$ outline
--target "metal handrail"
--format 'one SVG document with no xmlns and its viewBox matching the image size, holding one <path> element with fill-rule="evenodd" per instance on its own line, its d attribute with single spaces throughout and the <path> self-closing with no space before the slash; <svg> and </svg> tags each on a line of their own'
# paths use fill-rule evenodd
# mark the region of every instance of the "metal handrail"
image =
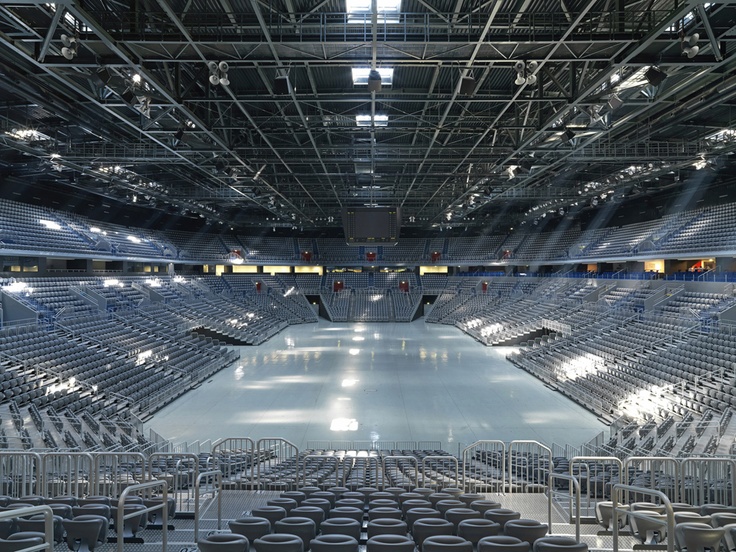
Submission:
<svg viewBox="0 0 736 552">
<path fill-rule="evenodd" d="M 168 528 L 168 483 L 164 480 L 156 480 L 148 482 L 132 485 L 125 488 L 120 495 L 118 500 L 117 519 L 117 552 L 124 552 L 124 545 L 123 530 L 124 520 L 128 519 L 162 509 L 162 552 L 166 552 L 167 548 Z M 157 504 L 143 509 L 138 509 L 126 515 L 124 511 L 125 500 L 131 492 L 154 488 L 160 488 L 162 492 L 162 500 L 161 504 Z"/>
<path fill-rule="evenodd" d="M 553 483 L 555 479 L 561 479 L 571 481 L 575 489 L 575 494 L 576 498 L 575 503 L 575 535 L 576 541 L 580 542 L 580 514 L 581 492 L 580 484 L 577 478 L 571 475 L 559 473 L 555 473 L 550 470 L 549 474 L 548 511 L 548 518 L 549 532 L 551 535 L 553 531 L 552 508 L 552 503 L 553 501 L 552 494 Z M 570 511 L 572 515 L 572 493 L 569 494 L 570 506 Z"/>
<path fill-rule="evenodd" d="M 195 503 L 194 518 L 195 522 L 194 535 L 194 541 L 198 542 L 199 526 L 199 516 L 200 492 L 201 482 L 204 477 L 216 476 L 217 494 L 217 505 L 218 509 L 217 522 L 217 529 L 221 529 L 222 515 L 222 472 L 219 470 L 212 470 L 200 473 L 195 482 Z"/>
<path fill-rule="evenodd" d="M 625 491 L 646 494 L 650 496 L 660 498 L 664 506 L 667 519 L 666 523 L 668 536 L 667 541 L 667 552 L 674 552 L 674 539 L 675 541 L 674 529 L 675 525 L 674 512 L 670 501 L 666 494 L 652 489 L 622 484 L 614 484 L 611 491 L 612 505 L 612 509 L 614 513 L 614 519 L 618 518 L 618 513 L 626 514 L 630 517 L 639 518 L 654 519 L 645 513 L 639 513 L 634 510 L 630 510 L 618 507 L 618 491 Z M 613 523 L 613 551 L 619 550 L 618 542 L 619 532 L 619 522 Z"/>
<path fill-rule="evenodd" d="M 21 549 L 17 552 L 34 552 L 42 550 L 48 550 L 51 552 L 54 550 L 53 523 L 54 519 L 53 515 L 53 511 L 49 505 L 39 505 L 37 506 L 32 506 L 19 509 L 0 511 L 0 520 L 17 518 L 40 513 L 44 515 L 44 543 Z"/>
<path fill-rule="evenodd" d="M 460 479 L 459 463 L 457 457 L 445 455 L 430 455 L 422 458 L 421 472 L 422 478 L 422 486 L 427 487 L 427 483 L 428 479 L 427 474 L 428 470 L 427 461 L 433 461 L 454 463 L 455 471 L 455 487 L 460 487 L 459 483 Z"/>
</svg>

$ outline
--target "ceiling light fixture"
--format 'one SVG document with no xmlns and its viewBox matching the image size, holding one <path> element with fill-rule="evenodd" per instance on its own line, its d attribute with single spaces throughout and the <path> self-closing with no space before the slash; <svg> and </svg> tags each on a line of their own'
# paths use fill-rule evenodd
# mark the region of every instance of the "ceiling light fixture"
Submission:
<svg viewBox="0 0 736 552">
<path fill-rule="evenodd" d="M 645 73 L 645 77 L 649 84 L 656 87 L 660 85 L 667 77 L 667 74 L 656 67 L 652 66 Z"/>
<path fill-rule="evenodd" d="M 518 73 L 514 82 L 517 86 L 530 85 L 536 84 L 537 80 L 537 76 L 534 74 L 538 67 L 538 62 L 534 61 L 525 62 L 523 61 L 517 61 L 514 65 L 514 70 Z"/>
<path fill-rule="evenodd" d="M 682 55 L 687 57 L 687 58 L 691 59 L 697 55 L 699 51 L 699 47 L 697 44 L 700 38 L 698 33 L 693 33 L 692 35 L 686 36 L 682 30 L 680 33 L 680 39 Z"/>
<path fill-rule="evenodd" d="M 381 76 L 377 69 L 374 68 L 370 70 L 368 77 L 368 90 L 371 92 L 380 92 L 382 87 L 382 83 Z"/>
</svg>

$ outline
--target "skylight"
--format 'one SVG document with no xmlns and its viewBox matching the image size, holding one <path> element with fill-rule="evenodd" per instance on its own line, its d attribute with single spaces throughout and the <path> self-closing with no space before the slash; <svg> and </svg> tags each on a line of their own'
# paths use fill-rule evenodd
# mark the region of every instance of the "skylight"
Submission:
<svg viewBox="0 0 736 552">
<path fill-rule="evenodd" d="M 372 120 L 371 115 L 356 115 L 356 125 L 362 127 L 368 127 L 372 126 Z M 375 115 L 373 118 L 373 124 L 376 126 L 384 127 L 388 126 L 388 115 Z"/>
<path fill-rule="evenodd" d="M 368 86 L 368 78 L 371 68 L 369 67 L 353 67 L 352 70 L 353 83 L 357 86 Z M 381 77 L 381 86 L 392 86 L 394 67 L 379 67 L 377 69 Z"/>
<path fill-rule="evenodd" d="M 346 0 L 346 11 L 348 15 L 348 23 L 361 23 L 370 22 L 372 0 Z M 382 23 L 394 23 L 399 21 L 398 17 L 401 11 L 401 0 L 376 0 L 378 21 Z"/>
</svg>

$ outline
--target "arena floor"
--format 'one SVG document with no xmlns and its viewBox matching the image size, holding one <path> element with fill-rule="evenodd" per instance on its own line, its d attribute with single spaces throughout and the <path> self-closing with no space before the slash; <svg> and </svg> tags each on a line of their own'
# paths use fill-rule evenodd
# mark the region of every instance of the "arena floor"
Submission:
<svg viewBox="0 0 736 552">
<path fill-rule="evenodd" d="M 259 347 L 241 347 L 241 362 L 221 372 L 199 387 L 159 411 L 146 425 L 175 443 L 230 437 L 283 437 L 303 449 L 315 441 L 439 441 L 444 449 L 451 453 L 480 439 L 528 439 L 551 443 L 579 445 L 607 428 L 597 417 L 505 360 L 507 349 L 483 346 L 454 327 L 430 324 L 420 320 L 410 323 L 355 323 L 335 324 L 327 322 L 290 327 Z"/>
</svg>

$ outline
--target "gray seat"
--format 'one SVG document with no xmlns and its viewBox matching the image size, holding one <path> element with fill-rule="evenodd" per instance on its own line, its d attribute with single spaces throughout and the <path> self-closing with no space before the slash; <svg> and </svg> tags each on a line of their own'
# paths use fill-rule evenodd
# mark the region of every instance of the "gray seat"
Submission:
<svg viewBox="0 0 736 552">
<path fill-rule="evenodd" d="M 107 521 L 101 516 L 95 516 L 94 518 L 90 516 L 89 519 L 63 519 L 62 523 L 66 534 L 66 540 L 68 549 L 79 552 L 93 552 L 98 543 L 100 535 L 104 529 L 106 535 L 106 527 L 102 527 Z"/>
<path fill-rule="evenodd" d="M 498 509 L 491 509 L 484 512 L 484 518 L 499 523 L 503 532 L 506 523 L 511 520 L 520 519 L 521 515 L 520 513 L 510 509 L 500 508 Z"/>
<path fill-rule="evenodd" d="M 323 509 L 317 506 L 298 506 L 300 507 L 293 508 L 287 517 L 304 517 L 314 520 L 316 531 L 319 532 L 321 524 L 325 518 L 325 513 Z"/>
<path fill-rule="evenodd" d="M 377 499 L 371 499 L 369 503 L 368 502 L 369 511 L 372 509 L 384 507 L 399 508 L 399 502 L 393 498 L 379 498 Z"/>
<path fill-rule="evenodd" d="M 359 522 L 362 522 L 364 515 L 364 509 L 348 506 L 339 506 L 332 509 L 329 514 L 329 518 L 348 518 L 353 519 Z"/>
<path fill-rule="evenodd" d="M 250 512 L 253 517 L 261 517 L 267 519 L 270 523 L 272 528 L 274 528 L 277 521 L 286 517 L 287 513 L 285 509 L 279 506 L 266 506 L 268 505 L 255 508 Z"/>
<path fill-rule="evenodd" d="M 352 518 L 334 517 L 323 521 L 321 525 L 321 532 L 323 535 L 332 534 L 338 534 L 350 536 L 359 541 L 361 537 L 362 525 L 360 521 Z"/>
<path fill-rule="evenodd" d="M 280 498 L 288 498 L 296 501 L 299 506 L 303 500 L 307 498 L 304 492 L 298 491 L 285 491 L 280 494 Z"/>
<path fill-rule="evenodd" d="M 473 552 L 473 547 L 472 543 L 460 537 L 452 535 L 434 535 L 426 538 L 422 545 L 422 552 Z"/>
<path fill-rule="evenodd" d="M 613 512 L 613 502 L 609 501 L 601 501 L 596 504 L 595 512 L 597 523 L 607 531 L 613 531 L 613 521 L 614 517 Z M 619 529 L 621 529 L 626 525 L 627 519 L 627 515 L 622 513 L 618 513 L 617 517 L 619 525 Z"/>
<path fill-rule="evenodd" d="M 456 508 L 450 508 L 445 513 L 445 519 L 453 523 L 455 535 L 457 534 L 458 526 L 461 521 L 471 519 L 478 519 L 482 516 L 478 511 L 465 507 L 460 507 Z"/>
<path fill-rule="evenodd" d="M 32 532 L 45 533 L 45 516 L 42 514 L 38 514 L 28 518 L 16 518 L 16 525 L 19 531 L 24 532 Z M 53 515 L 53 538 L 56 545 L 64 541 L 64 528 L 62 524 L 63 518 L 59 516 Z"/>
<path fill-rule="evenodd" d="M 530 548 L 528 543 L 517 538 L 507 536 L 500 535 L 496 536 L 483 537 L 477 544 L 477 552 L 529 552 Z"/>
<path fill-rule="evenodd" d="M 646 517 L 630 516 L 630 524 L 633 532 L 642 544 L 655 545 L 663 542 L 667 535 L 667 525 L 666 527 L 667 515 L 656 512 L 657 511 L 638 510 L 637 513 L 646 515 Z"/>
<path fill-rule="evenodd" d="M 701 505 L 700 511 L 701 515 L 711 515 L 715 513 L 736 513 L 736 506 L 729 506 L 721 504 L 714 503 L 710 503 Z"/>
<path fill-rule="evenodd" d="M 314 497 L 314 492 L 313 495 L 307 498 L 301 502 L 300 507 L 310 506 L 322 508 L 325 518 L 327 516 L 332 507 L 332 503 L 328 500 L 324 498 Z"/>
<path fill-rule="evenodd" d="M 336 500 L 335 507 L 351 507 L 356 508 L 362 510 L 365 508 L 365 500 L 358 498 L 346 497 L 344 494 L 342 499 Z"/>
<path fill-rule="evenodd" d="M 393 534 L 405 536 L 407 535 L 408 530 L 406 522 L 398 519 L 388 518 L 379 518 L 368 522 L 367 527 L 367 536 L 369 539 L 374 536 L 385 534 Z"/>
<path fill-rule="evenodd" d="M 291 510 L 299 506 L 298 502 L 292 498 L 277 497 L 267 501 L 267 506 L 275 506 L 284 508 L 288 515 Z"/>
<path fill-rule="evenodd" d="M 275 522 L 274 527 L 274 533 L 285 533 L 297 536 L 303 540 L 304 550 L 308 550 L 311 540 L 315 538 L 317 531 L 316 524 L 311 518 L 303 517 L 287 517 Z"/>
<path fill-rule="evenodd" d="M 257 539 L 267 534 L 271 533 L 272 528 L 270 523 L 266 518 L 251 516 L 228 521 L 228 525 L 231 532 L 244 536 L 252 543 Z"/>
<path fill-rule="evenodd" d="M 473 502 L 484 500 L 484 495 L 477 493 L 463 493 L 456 498 L 465 503 L 466 507 L 470 508 Z"/>
<path fill-rule="evenodd" d="M 359 542 L 354 538 L 346 535 L 334 534 L 330 534 L 328 535 L 322 535 L 318 536 L 310 542 L 310 548 L 312 552 L 358 552 Z"/>
<path fill-rule="evenodd" d="M 483 538 L 490 536 L 495 536 L 499 534 L 500 530 L 500 525 L 493 521 L 481 518 L 467 519 L 460 521 L 457 528 L 457 535 L 469 541 L 475 545 Z"/>
<path fill-rule="evenodd" d="M 118 507 L 111 507 L 111 517 L 115 531 L 124 538 L 133 539 L 141 529 L 144 529 L 147 523 L 147 516 L 145 512 L 146 507 L 141 504 L 125 504 L 123 507 L 123 516 L 127 516 L 138 512 L 140 513 L 123 520 L 123 526 L 122 531 L 118 526 Z"/>
<path fill-rule="evenodd" d="M 413 508 L 408 510 L 405 516 L 408 528 L 411 531 L 414 522 L 419 519 L 430 518 L 442 519 L 442 514 L 438 511 L 434 509 L 430 508 Z"/>
<path fill-rule="evenodd" d="M 415 521 L 412 527 L 412 533 L 414 540 L 418 547 L 421 547 L 425 539 L 431 536 L 446 535 L 452 535 L 454 530 L 454 525 L 450 522 L 444 519 L 436 518 L 422 518 Z"/>
<path fill-rule="evenodd" d="M 45 542 L 44 536 L 36 533 L 30 533 L 26 532 L 23 536 L 25 538 L 14 538 L 13 534 L 7 539 L 0 539 L 0 552 L 14 552 L 34 546 L 40 545 Z"/>
<path fill-rule="evenodd" d="M 588 547 L 586 543 L 579 542 L 572 538 L 560 536 L 549 536 L 536 540 L 532 552 L 588 552 Z"/>
<path fill-rule="evenodd" d="M 453 500 L 453 496 L 447 493 L 436 492 L 429 495 L 425 498 L 432 503 L 432 507 L 436 509 L 436 505 L 439 501 L 444 500 Z"/>
<path fill-rule="evenodd" d="M 404 500 L 401 504 L 401 508 L 402 514 L 405 518 L 407 512 L 411 509 L 416 508 L 431 508 L 432 506 L 430 501 L 419 498 L 413 498 Z"/>
<path fill-rule="evenodd" d="M 694 522 L 678 523 L 675 527 L 675 544 L 679 550 L 687 550 L 687 552 L 703 552 L 706 550 L 713 552 L 718 552 L 720 545 L 725 533 L 725 529 L 721 527 L 715 528 L 706 523 Z"/>
<path fill-rule="evenodd" d="M 535 520 L 520 518 L 522 519 L 509 520 L 504 527 L 504 533 L 508 536 L 512 536 L 529 543 L 530 547 L 533 547 L 535 541 L 545 536 L 548 531 L 548 525 Z"/>
<path fill-rule="evenodd" d="M 478 500 L 471 502 L 470 507 L 471 508 L 478 511 L 483 515 L 487 510 L 503 508 L 500 503 L 490 500 Z"/>
<path fill-rule="evenodd" d="M 725 512 L 723 513 L 715 513 L 711 515 L 711 525 L 715 527 L 722 527 L 733 524 L 736 524 L 736 514 L 732 513 Z"/>
<path fill-rule="evenodd" d="M 249 548 L 249 543 L 247 538 L 241 535 L 230 533 L 214 533 L 198 540 L 197 545 L 198 549 L 202 552 L 248 552 Z"/>
<path fill-rule="evenodd" d="M 109 520 L 103 516 L 101 516 L 94 514 L 85 514 L 72 518 L 76 521 L 96 520 L 100 522 L 100 532 L 97 539 L 98 543 L 103 543 L 107 542 L 107 536 L 109 528 Z"/>
<path fill-rule="evenodd" d="M 328 491 L 316 491 L 310 495 L 309 499 L 320 498 L 329 501 L 330 507 L 334 506 L 336 501 L 336 497 L 335 493 Z"/>
<path fill-rule="evenodd" d="M 411 538 L 404 536 L 388 534 L 375 536 L 369 539 L 366 544 L 366 552 L 415 552 L 415 543 Z"/>
<path fill-rule="evenodd" d="M 257 552 L 304 552 L 304 543 L 302 539 L 296 535 L 283 533 L 274 533 L 266 535 L 254 541 L 253 546 Z"/>
<path fill-rule="evenodd" d="M 368 516 L 369 520 L 373 520 L 382 518 L 386 518 L 401 519 L 402 515 L 401 510 L 395 507 L 376 507 L 378 508 L 373 508 L 368 511 Z"/>
<path fill-rule="evenodd" d="M 447 499 L 445 500 L 441 500 L 436 503 L 434 507 L 444 516 L 448 510 L 455 508 L 464 508 L 465 504 L 461 501 L 454 499 Z"/>
</svg>

